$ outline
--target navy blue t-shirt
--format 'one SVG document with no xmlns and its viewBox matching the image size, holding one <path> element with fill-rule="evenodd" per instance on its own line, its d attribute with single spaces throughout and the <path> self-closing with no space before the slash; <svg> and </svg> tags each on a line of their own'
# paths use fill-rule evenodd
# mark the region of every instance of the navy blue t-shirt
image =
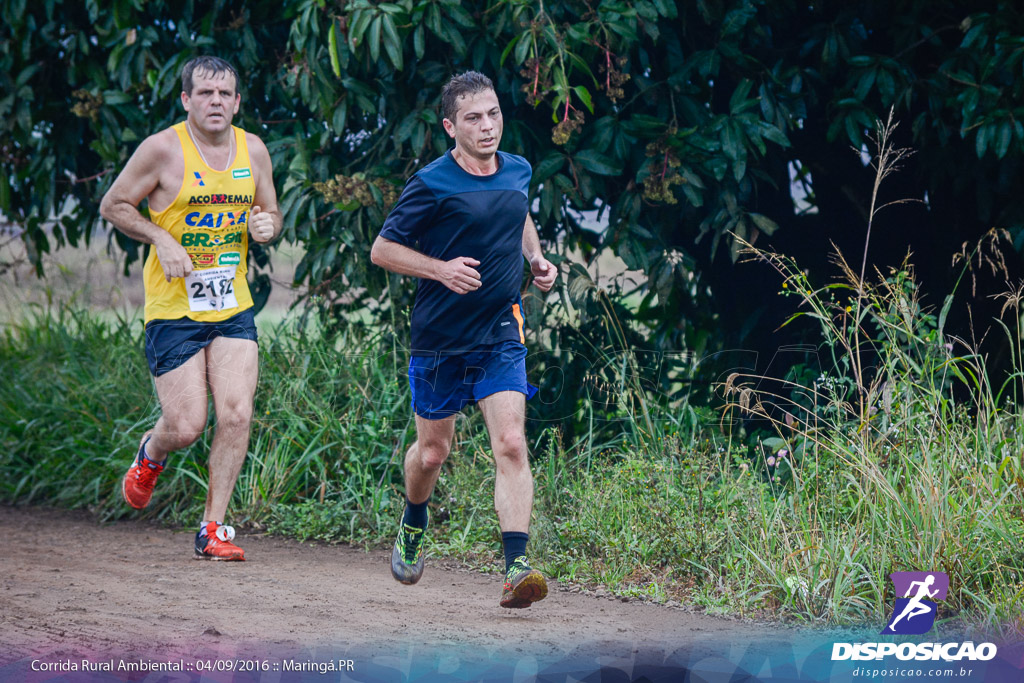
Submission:
<svg viewBox="0 0 1024 683">
<path fill-rule="evenodd" d="M 522 238 L 528 207 L 528 188 L 532 173 L 529 163 L 520 156 L 497 152 L 498 170 L 490 176 L 477 176 L 467 172 L 453 159 L 450 150 L 411 177 L 379 234 L 384 238 L 414 249 L 430 257 L 445 261 L 458 257 L 469 257 L 481 262 L 475 269 L 480 273 L 481 287 L 461 296 L 434 280 L 420 278 L 411 322 L 413 355 L 422 355 L 440 351 L 460 351 L 508 340 L 524 343 L 522 306 L 520 296 L 523 269 Z"/>
</svg>

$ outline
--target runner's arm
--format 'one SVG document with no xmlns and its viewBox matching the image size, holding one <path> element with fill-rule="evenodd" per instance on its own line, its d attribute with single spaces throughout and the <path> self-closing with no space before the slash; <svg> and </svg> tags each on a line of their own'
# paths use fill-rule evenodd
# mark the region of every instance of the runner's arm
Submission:
<svg viewBox="0 0 1024 683">
<path fill-rule="evenodd" d="M 159 183 L 161 169 L 166 166 L 172 153 L 166 134 L 159 133 L 144 140 L 136 150 L 101 201 L 100 214 L 124 234 L 140 242 L 154 246 L 167 282 L 176 277 L 183 277 L 192 271 L 192 262 L 186 250 L 164 229 L 145 218 L 138 210 L 139 203 L 156 189 Z"/>
<path fill-rule="evenodd" d="M 530 214 L 528 212 L 523 230 L 522 253 L 530 264 L 535 283 L 539 289 L 545 292 L 549 291 L 552 287 L 558 272 L 556 267 L 545 258 L 541 247 L 538 232 Z"/>
<path fill-rule="evenodd" d="M 439 281 L 451 290 L 459 294 L 464 294 L 477 289 L 481 286 L 480 275 L 474 268 L 481 262 L 468 257 L 457 257 L 447 262 L 427 256 L 411 248 L 394 241 L 378 236 L 373 244 L 370 256 L 373 263 L 391 272 Z"/>
<path fill-rule="evenodd" d="M 272 241 L 279 235 L 283 224 L 283 218 L 278 205 L 273 179 L 273 172 L 271 158 L 265 145 L 257 136 L 246 133 L 247 140 L 256 188 L 248 228 L 255 242 L 264 243 Z"/>
</svg>

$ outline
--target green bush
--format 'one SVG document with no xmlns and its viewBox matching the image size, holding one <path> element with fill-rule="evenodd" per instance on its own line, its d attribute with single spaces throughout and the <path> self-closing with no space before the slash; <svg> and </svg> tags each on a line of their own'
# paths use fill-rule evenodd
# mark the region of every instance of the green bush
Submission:
<svg viewBox="0 0 1024 683">
<path fill-rule="evenodd" d="M 705 427 L 686 428 L 654 399 L 646 407 L 658 436 L 637 436 L 645 421 L 617 420 L 621 435 L 601 441 L 601 429 L 566 441 L 561 429 L 534 419 L 529 426 L 537 494 L 530 552 L 538 565 L 560 579 L 654 601 L 678 601 L 720 612 L 791 618 L 821 625 L 883 620 L 891 603 L 886 575 L 895 570 L 928 569 L 949 572 L 952 591 L 942 605 L 943 617 L 1010 635 L 1023 632 L 1019 607 L 1024 596 L 1024 556 L 1018 543 L 1024 529 L 1019 413 L 969 410 L 923 375 L 897 383 L 886 421 L 869 411 L 864 424 L 848 395 L 833 393 L 834 412 L 786 406 L 799 420 L 773 422 L 776 432 L 753 451 L 733 436 Z M 402 460 L 413 433 L 402 361 L 384 339 L 355 331 L 329 337 L 284 326 L 262 337 L 260 383 L 249 454 L 231 502 L 232 520 L 302 539 L 377 546 L 391 543 L 402 504 Z M 0 501 L 89 509 L 100 518 L 155 517 L 190 526 L 202 510 L 208 435 L 173 458 L 151 507 L 135 513 L 120 501 L 120 480 L 142 432 L 156 420 L 158 409 L 144 363 L 140 329 L 122 320 L 107 323 L 79 310 L 39 311 L 0 337 L 0 366 L 7 381 L 0 385 Z M 500 536 L 493 504 L 494 469 L 483 421 L 476 410 L 458 419 L 453 451 L 431 503 L 430 554 L 488 571 L 500 567 Z M 882 345 L 881 368 L 898 368 L 910 359 L 905 343 Z M 754 412 L 767 399 L 752 391 L 745 406 Z M 920 367 L 947 374 L 951 360 Z M 743 391 L 742 378 L 733 378 L 730 391 Z"/>
</svg>

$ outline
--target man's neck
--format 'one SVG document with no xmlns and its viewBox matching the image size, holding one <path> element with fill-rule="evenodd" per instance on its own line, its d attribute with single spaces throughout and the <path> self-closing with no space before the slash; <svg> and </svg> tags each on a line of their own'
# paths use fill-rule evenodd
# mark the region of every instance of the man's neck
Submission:
<svg viewBox="0 0 1024 683">
<path fill-rule="evenodd" d="M 211 134 L 193 125 L 191 121 L 186 120 L 187 129 L 203 163 L 215 171 L 223 171 L 230 167 L 234 160 L 233 130 L 230 126 L 222 133 Z"/>
<path fill-rule="evenodd" d="M 485 176 L 492 175 L 498 171 L 498 164 L 497 153 L 491 155 L 485 159 L 481 159 L 465 154 L 457 145 L 452 151 L 452 158 L 466 171 L 472 175 Z"/>
<path fill-rule="evenodd" d="M 206 147 L 216 148 L 221 147 L 227 148 L 230 147 L 234 133 L 233 127 L 229 126 L 225 130 L 217 132 L 211 132 L 202 128 L 193 121 L 186 119 L 190 131 L 197 142 L 201 143 Z"/>
</svg>

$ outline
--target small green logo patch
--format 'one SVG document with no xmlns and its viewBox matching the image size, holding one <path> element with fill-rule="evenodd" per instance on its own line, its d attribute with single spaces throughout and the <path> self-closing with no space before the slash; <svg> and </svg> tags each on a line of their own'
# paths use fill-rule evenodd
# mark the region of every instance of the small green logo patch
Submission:
<svg viewBox="0 0 1024 683">
<path fill-rule="evenodd" d="M 245 168 L 243 169 L 233 169 L 232 174 L 233 178 L 238 179 L 247 178 L 251 176 L 251 172 L 249 168 Z"/>
<path fill-rule="evenodd" d="M 240 263 L 241 257 L 240 253 L 236 252 L 228 252 L 220 255 L 218 259 L 218 265 L 237 265 Z"/>
</svg>

